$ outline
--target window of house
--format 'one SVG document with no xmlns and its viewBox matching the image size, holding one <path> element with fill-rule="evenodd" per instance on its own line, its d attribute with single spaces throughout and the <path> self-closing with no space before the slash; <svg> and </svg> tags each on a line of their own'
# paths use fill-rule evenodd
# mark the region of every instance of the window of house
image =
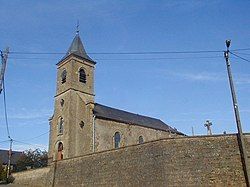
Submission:
<svg viewBox="0 0 250 187">
<path fill-rule="evenodd" d="M 63 143 L 61 142 L 59 142 L 58 147 L 57 160 L 62 160 L 63 158 Z"/>
<path fill-rule="evenodd" d="M 61 82 L 62 84 L 66 82 L 67 73 L 68 72 L 64 69 L 61 75 Z"/>
<path fill-rule="evenodd" d="M 82 67 L 79 71 L 79 81 L 83 83 L 86 83 L 86 74 L 83 68 Z"/>
<path fill-rule="evenodd" d="M 64 122 L 63 118 L 61 117 L 60 116 L 58 123 L 58 134 L 63 134 Z"/>
<path fill-rule="evenodd" d="M 144 142 L 143 136 L 139 136 L 139 144 L 145 143 Z"/>
<path fill-rule="evenodd" d="M 114 140 L 115 148 L 119 148 L 120 146 L 121 137 L 119 132 L 116 132 L 114 136 Z"/>
</svg>

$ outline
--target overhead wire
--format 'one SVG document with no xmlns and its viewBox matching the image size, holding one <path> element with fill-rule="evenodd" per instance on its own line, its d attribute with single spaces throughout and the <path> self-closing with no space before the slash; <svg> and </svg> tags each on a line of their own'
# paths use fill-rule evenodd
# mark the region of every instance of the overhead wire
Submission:
<svg viewBox="0 0 250 187">
<path fill-rule="evenodd" d="M 229 51 L 246 51 L 250 50 L 250 48 L 240 48 L 231 50 Z"/>
<path fill-rule="evenodd" d="M 5 141 L 0 141 L 0 143 L 10 142 L 8 141 L 10 140 L 3 140 Z"/>
<path fill-rule="evenodd" d="M 21 140 L 22 141 L 29 141 L 35 139 L 36 139 L 45 135 L 51 132 L 50 130 L 34 137 Z"/>
<path fill-rule="evenodd" d="M 247 62 L 250 62 L 250 60 L 249 60 L 238 55 L 230 51 L 229 52 L 229 53 L 237 57 L 237 58 L 241 58 L 239 59 L 243 60 Z"/>
<path fill-rule="evenodd" d="M 58 52 L 28 52 L 22 51 L 24 52 L 17 51 L 8 52 L 11 54 L 23 54 L 28 55 L 26 54 L 31 55 L 29 54 L 34 55 L 55 55 L 64 54 L 66 53 Z"/>
<path fill-rule="evenodd" d="M 222 50 L 192 50 L 188 51 L 183 50 L 185 51 L 146 51 L 126 52 L 91 52 L 87 54 L 100 55 L 155 55 L 174 54 L 192 54 L 213 53 L 218 53 L 225 52 Z M 94 59 L 97 61 L 101 60 L 106 61 L 124 61 L 129 60 L 133 61 L 148 60 L 165 60 L 169 59 L 172 60 L 193 59 L 202 59 L 219 58 L 222 56 L 204 56 L 206 57 L 198 56 L 194 56 L 190 57 L 169 57 L 141 58 L 98 58 Z M 11 54 L 18 55 L 57 55 L 66 54 L 63 52 L 36 52 L 22 51 L 24 52 L 18 51 L 13 51 L 9 53 Z M 52 60 L 52 59 L 53 58 L 48 58 L 28 57 L 16 57 L 11 56 L 10 59 L 27 60 Z M 246 50 L 250 50 L 250 48 L 241 48 L 237 49 L 234 49 L 230 52 L 234 51 L 234 52 Z M 53 60 L 57 60 L 58 59 L 53 59 Z"/>
<path fill-rule="evenodd" d="M 234 53 L 242 55 L 250 55 L 250 53 L 240 52 L 234 52 Z"/>
<path fill-rule="evenodd" d="M 223 50 L 195 50 L 193 51 L 146 51 L 128 52 L 90 52 L 87 54 L 102 55 L 136 55 L 153 54 L 185 54 L 202 53 L 210 53 L 223 52 Z M 12 51 L 14 52 L 10 52 L 10 54 L 15 54 L 32 55 L 55 55 L 64 54 L 66 53 L 58 52 L 26 52 Z"/>
<path fill-rule="evenodd" d="M 102 59 L 101 57 L 100 59 L 98 58 L 94 60 L 98 61 L 103 60 L 103 61 L 107 60 L 112 61 L 112 60 L 119 61 L 131 60 L 135 61 L 146 60 L 174 60 L 191 59 L 206 59 L 219 58 L 223 58 L 220 56 L 202 56 L 200 57 L 169 57 L 153 58 L 106 58 Z M 33 59 L 38 60 L 57 60 L 59 59 L 45 58 L 34 58 L 30 57 L 32 58 L 20 57 L 22 58 L 18 57 L 10 57 L 10 59 L 25 60 L 35 60 Z"/>
<path fill-rule="evenodd" d="M 91 52 L 87 54 L 102 55 L 151 55 L 178 54 L 192 54 L 213 53 L 218 53 L 225 52 L 222 50 L 195 50 L 191 51 L 146 51 L 126 52 Z M 205 59 L 216 58 L 220 58 L 221 56 L 191 56 L 187 57 L 169 57 L 141 58 L 98 58 L 94 59 L 97 61 L 101 60 L 106 61 L 124 61 L 129 60 L 133 61 L 148 60 L 168 60 L 168 59 L 172 60 L 193 59 Z M 17 51 L 13 51 L 9 53 L 11 54 L 18 55 L 53 55 L 66 54 L 62 52 L 33 52 L 23 51 L 25 52 Z M 48 58 L 28 57 L 16 57 L 11 56 L 10 59 L 27 60 L 58 60 L 56 59 Z M 249 50 L 250 50 L 250 48 L 240 48 L 238 49 L 230 50 L 236 52 L 238 51 Z"/>
<path fill-rule="evenodd" d="M 137 55 L 154 54 L 189 54 L 206 53 L 215 53 L 224 52 L 224 50 L 189 50 L 191 51 L 186 50 L 183 51 L 145 51 L 127 52 L 90 52 L 87 54 L 102 55 Z M 9 53 L 11 54 L 34 55 L 56 55 L 65 54 L 65 52 L 40 52 L 18 51 L 13 51 Z M 231 50 L 232 51 L 239 51 L 250 50 L 250 48 L 240 48 Z"/>
<path fill-rule="evenodd" d="M 112 59 L 114 58 L 108 59 L 110 58 L 102 59 L 94 59 L 97 60 L 114 60 L 118 61 L 131 60 L 135 61 L 139 60 L 137 61 L 144 60 L 176 60 L 191 59 L 208 59 L 219 58 L 223 58 L 220 56 L 203 56 L 199 57 L 170 57 L 154 58 L 120 58 Z"/>
</svg>

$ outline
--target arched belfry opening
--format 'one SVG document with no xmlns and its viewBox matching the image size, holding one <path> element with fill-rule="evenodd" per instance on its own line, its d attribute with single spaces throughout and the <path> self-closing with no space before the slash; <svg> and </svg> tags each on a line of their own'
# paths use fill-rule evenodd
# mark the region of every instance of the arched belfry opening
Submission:
<svg viewBox="0 0 250 187">
<path fill-rule="evenodd" d="M 86 83 L 86 74 L 84 69 L 82 67 L 79 71 L 79 82 Z"/>
<path fill-rule="evenodd" d="M 57 160 L 62 160 L 63 158 L 63 143 L 61 142 L 59 142 L 58 145 Z"/>
</svg>

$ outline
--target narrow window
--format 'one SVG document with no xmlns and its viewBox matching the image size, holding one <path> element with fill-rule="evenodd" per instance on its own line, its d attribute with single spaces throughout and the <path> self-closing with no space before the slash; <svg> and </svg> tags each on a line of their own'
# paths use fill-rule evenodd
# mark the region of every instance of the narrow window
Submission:
<svg viewBox="0 0 250 187">
<path fill-rule="evenodd" d="M 60 116 L 58 123 L 58 134 L 63 134 L 64 122 L 63 118 L 61 117 Z"/>
<path fill-rule="evenodd" d="M 121 137 L 119 132 L 116 132 L 114 136 L 114 138 L 115 148 L 119 148 L 120 147 L 120 143 Z"/>
<path fill-rule="evenodd" d="M 68 72 L 64 69 L 61 75 L 61 82 L 63 85 L 66 81 L 67 73 Z"/>
<path fill-rule="evenodd" d="M 60 104 L 62 108 L 64 104 L 64 99 L 61 99 Z"/>
<path fill-rule="evenodd" d="M 86 74 L 83 68 L 82 67 L 79 71 L 79 82 L 86 83 Z"/>
<path fill-rule="evenodd" d="M 139 144 L 145 143 L 144 142 L 143 136 L 139 136 Z"/>
<path fill-rule="evenodd" d="M 62 160 L 63 158 L 63 143 L 61 142 L 59 142 L 58 147 L 58 155 L 57 160 Z"/>
</svg>

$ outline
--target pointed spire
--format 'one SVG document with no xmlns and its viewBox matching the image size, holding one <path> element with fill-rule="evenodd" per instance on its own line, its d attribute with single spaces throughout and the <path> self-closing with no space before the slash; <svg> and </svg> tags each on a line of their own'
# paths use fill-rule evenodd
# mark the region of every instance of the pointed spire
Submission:
<svg viewBox="0 0 250 187">
<path fill-rule="evenodd" d="M 64 59 L 69 56 L 69 55 L 74 54 L 85 59 L 90 61 L 94 63 L 95 63 L 87 54 L 85 50 L 82 42 L 80 38 L 79 31 L 79 21 L 77 21 L 76 34 L 66 54 L 63 58 Z"/>
</svg>

